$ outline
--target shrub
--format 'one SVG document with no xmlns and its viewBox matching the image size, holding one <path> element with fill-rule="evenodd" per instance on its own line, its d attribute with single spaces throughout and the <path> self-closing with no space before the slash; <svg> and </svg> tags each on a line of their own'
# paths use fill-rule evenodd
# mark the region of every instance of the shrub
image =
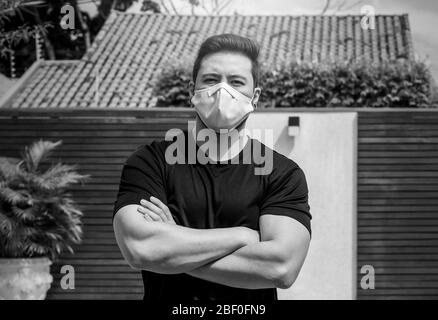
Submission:
<svg viewBox="0 0 438 320">
<path fill-rule="evenodd" d="M 429 71 L 423 62 L 397 61 L 387 62 L 379 64 L 372 64 L 365 62 L 345 62 L 323 63 L 294 62 L 284 66 L 278 66 L 272 69 L 264 68 L 262 72 L 262 95 L 260 100 L 271 107 L 370 107 L 374 108 L 387 107 L 412 107 L 421 108 L 429 106 L 430 82 Z"/>
<path fill-rule="evenodd" d="M 191 78 L 192 71 L 190 68 L 193 63 L 187 59 L 179 59 L 175 57 L 170 57 L 162 71 L 161 75 L 153 82 L 153 92 L 152 94 L 156 101 L 156 107 L 190 107 L 188 85 Z"/>
</svg>

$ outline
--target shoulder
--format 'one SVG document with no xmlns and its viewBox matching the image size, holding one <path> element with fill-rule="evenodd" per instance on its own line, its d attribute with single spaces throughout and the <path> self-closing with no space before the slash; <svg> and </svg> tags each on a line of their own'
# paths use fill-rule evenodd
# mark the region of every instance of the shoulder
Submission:
<svg viewBox="0 0 438 320">
<path fill-rule="evenodd" d="M 271 178 L 294 175 L 297 176 L 305 175 L 298 163 L 273 149 L 267 146 L 263 143 L 256 139 L 252 139 L 253 143 L 253 155 L 255 163 L 260 163 L 264 164 L 266 173 Z"/>
<path fill-rule="evenodd" d="M 160 163 L 165 161 L 166 149 L 172 144 L 176 142 L 181 142 L 186 143 L 187 133 L 186 131 L 179 131 L 175 134 L 173 134 L 168 137 L 161 139 L 156 139 L 146 144 L 141 145 L 129 155 L 126 161 L 127 163 L 134 162 L 142 161 L 146 162 L 155 161 L 160 162 Z"/>
<path fill-rule="evenodd" d="M 151 142 L 138 146 L 127 158 L 125 164 L 136 164 L 144 162 L 156 161 L 160 161 L 164 156 L 165 151 L 167 146 L 167 141 L 163 140 L 154 140 Z"/>
</svg>

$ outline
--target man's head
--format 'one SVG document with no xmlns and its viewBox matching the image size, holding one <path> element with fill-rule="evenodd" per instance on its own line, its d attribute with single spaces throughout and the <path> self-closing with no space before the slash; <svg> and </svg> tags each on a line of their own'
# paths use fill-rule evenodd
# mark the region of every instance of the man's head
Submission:
<svg viewBox="0 0 438 320">
<path fill-rule="evenodd" d="M 259 52 L 259 47 L 253 40 L 233 34 L 222 34 L 207 38 L 202 44 L 199 50 L 193 67 L 192 80 L 189 85 L 190 87 L 190 96 L 193 96 L 193 91 L 209 87 L 221 82 L 225 82 L 241 93 L 249 97 L 253 97 L 253 103 L 255 107 L 260 96 L 259 79 L 259 64 L 258 60 Z"/>
</svg>

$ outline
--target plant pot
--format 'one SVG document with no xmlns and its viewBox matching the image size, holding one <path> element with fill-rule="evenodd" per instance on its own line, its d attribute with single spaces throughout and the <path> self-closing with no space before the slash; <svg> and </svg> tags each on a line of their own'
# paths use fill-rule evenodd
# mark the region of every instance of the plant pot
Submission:
<svg viewBox="0 0 438 320">
<path fill-rule="evenodd" d="M 0 300 L 44 300 L 47 292 L 51 285 L 53 278 L 50 273 L 50 269 L 51 261 L 47 258 L 22 258 L 10 259 L 0 258 Z"/>
</svg>

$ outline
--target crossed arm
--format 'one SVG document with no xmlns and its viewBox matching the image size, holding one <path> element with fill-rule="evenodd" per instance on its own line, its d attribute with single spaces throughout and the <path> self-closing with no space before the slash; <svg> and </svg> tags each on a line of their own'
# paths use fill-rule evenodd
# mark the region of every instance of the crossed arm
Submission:
<svg viewBox="0 0 438 320">
<path fill-rule="evenodd" d="M 123 255 L 130 265 L 134 268 L 169 274 L 180 273 L 185 273 L 198 278 L 234 287 L 251 289 L 270 288 L 287 288 L 292 285 L 299 273 L 308 250 L 310 239 L 309 233 L 303 225 L 290 217 L 270 215 L 262 215 L 260 219 L 260 232 L 244 227 L 219 228 L 215 229 L 194 229 L 176 225 L 167 207 L 157 199 L 152 197 L 150 201 L 146 201 L 141 206 L 135 205 L 127 205 L 118 211 L 114 219 L 114 228 L 117 241 Z"/>
</svg>

